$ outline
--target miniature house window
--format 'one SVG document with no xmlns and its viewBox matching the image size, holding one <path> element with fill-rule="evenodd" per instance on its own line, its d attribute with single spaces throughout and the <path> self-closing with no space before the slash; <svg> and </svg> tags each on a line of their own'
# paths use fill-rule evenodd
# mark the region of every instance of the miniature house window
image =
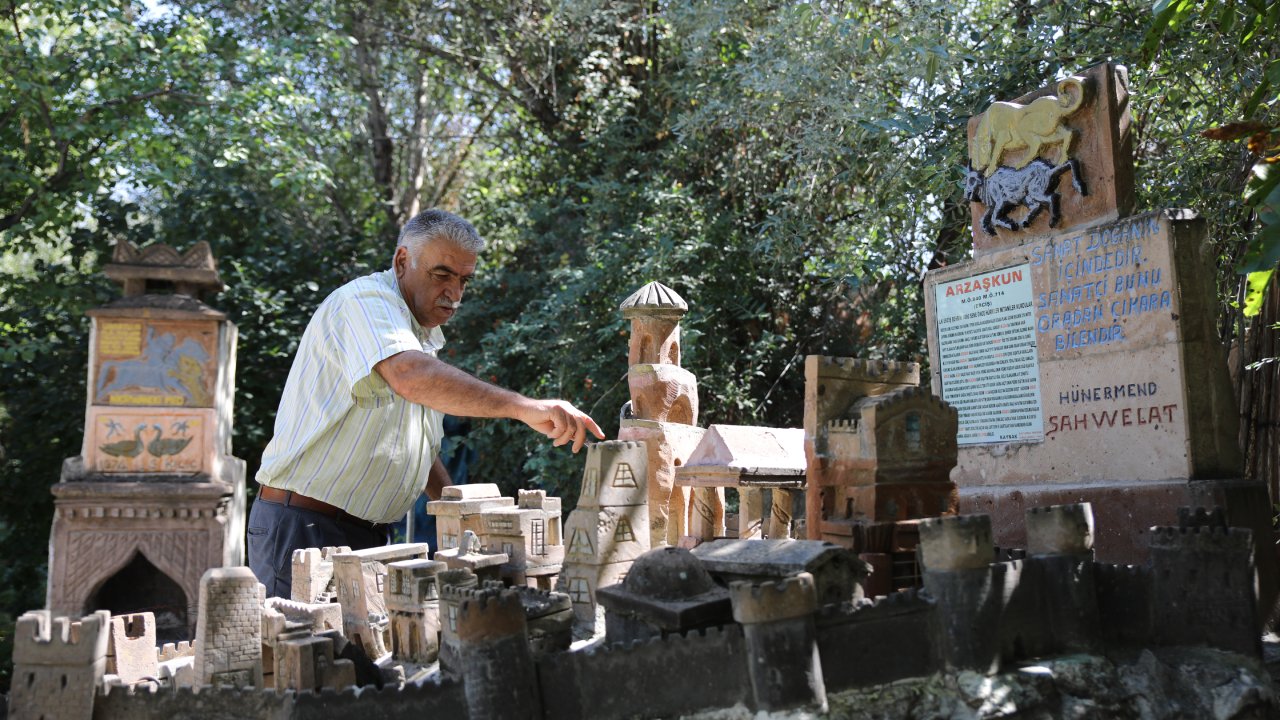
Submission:
<svg viewBox="0 0 1280 720">
<path fill-rule="evenodd" d="M 594 552 L 589 539 L 584 531 L 580 529 L 575 529 L 572 533 L 568 550 L 570 554 L 589 556 L 593 556 Z"/>
<path fill-rule="evenodd" d="M 618 523 L 614 536 L 615 541 L 621 542 L 634 541 L 635 537 L 630 522 L 625 518 L 621 518 Z"/>
<path fill-rule="evenodd" d="M 503 542 L 501 548 L 502 546 L 502 552 L 510 557 L 514 555 L 514 547 L 512 543 L 508 542 Z"/>
<path fill-rule="evenodd" d="M 582 494 L 587 497 L 594 497 L 598 494 L 599 480 L 599 468 L 589 468 L 586 472 L 584 479 Z"/>
<path fill-rule="evenodd" d="M 386 575 L 383 573 L 375 573 L 375 583 L 378 594 L 384 592 L 385 580 Z"/>
<path fill-rule="evenodd" d="M 425 583 L 425 591 L 423 595 L 424 599 L 429 600 L 434 600 L 438 599 L 437 587 L 434 578 Z"/>
<path fill-rule="evenodd" d="M 585 578 L 572 578 L 569 584 L 569 593 L 573 602 L 580 603 L 586 603 L 590 601 L 589 594 L 589 589 Z"/>
<path fill-rule="evenodd" d="M 448 614 L 448 621 L 450 630 L 456 633 L 457 627 L 457 619 L 458 609 L 456 605 L 449 605 Z"/>
<path fill-rule="evenodd" d="M 536 555 L 546 555 L 546 542 L 544 522 L 542 519 L 533 519 L 531 523 L 530 534 L 532 553 Z"/>
<path fill-rule="evenodd" d="M 634 474 L 629 464 L 625 463 L 619 463 L 615 472 L 612 482 L 612 487 L 637 487 Z"/>
<path fill-rule="evenodd" d="M 920 414 L 913 412 L 905 415 L 906 446 L 908 451 L 917 452 L 921 451 L 921 427 Z"/>
</svg>

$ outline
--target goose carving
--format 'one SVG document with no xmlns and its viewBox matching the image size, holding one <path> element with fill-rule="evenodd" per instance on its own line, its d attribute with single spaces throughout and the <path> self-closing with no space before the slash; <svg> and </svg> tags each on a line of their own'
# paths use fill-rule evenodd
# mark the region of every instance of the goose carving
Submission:
<svg viewBox="0 0 1280 720">
<path fill-rule="evenodd" d="M 157 424 L 152 426 L 156 433 L 156 437 L 147 444 L 147 449 L 150 454 L 157 457 L 176 455 L 186 448 L 191 441 L 192 437 L 166 438 L 162 437 L 163 431 L 161 426 Z"/>
<path fill-rule="evenodd" d="M 144 446 L 141 434 L 146 427 L 145 423 L 137 426 L 134 439 L 130 440 L 123 440 L 105 444 L 99 446 L 99 450 L 109 455 L 116 457 L 133 458 L 138 456 L 142 451 Z"/>
</svg>

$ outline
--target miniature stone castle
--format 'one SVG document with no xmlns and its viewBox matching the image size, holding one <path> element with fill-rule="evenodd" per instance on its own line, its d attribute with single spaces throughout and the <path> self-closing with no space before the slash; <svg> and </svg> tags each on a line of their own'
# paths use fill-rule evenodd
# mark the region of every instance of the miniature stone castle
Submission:
<svg viewBox="0 0 1280 720">
<path fill-rule="evenodd" d="M 282 693 L 235 689 L 236 680 L 259 673 L 262 656 L 242 652 L 267 638 L 248 629 L 228 635 L 215 647 L 197 647 L 232 625 L 263 616 L 243 602 L 252 596 L 241 568 L 209 571 L 199 637 L 193 651 L 205 664 L 208 685 L 196 696 L 164 670 L 129 687 L 112 677 L 103 678 L 107 657 L 136 654 L 136 648 L 108 648 L 112 635 L 106 612 L 75 622 L 55 620 L 52 633 L 47 612 L 30 613 L 19 620 L 13 709 L 47 718 L 161 717 L 198 699 L 207 712 L 259 718 L 343 713 L 374 701 L 388 718 L 434 713 L 452 717 L 631 718 L 643 706 L 647 715 L 672 716 L 739 705 L 759 711 L 804 707 L 820 712 L 831 693 L 947 671 L 990 673 L 1030 657 L 1192 643 L 1260 658 L 1249 531 L 1225 527 L 1223 513 L 1183 513 L 1181 526 L 1153 529 L 1147 566 L 1118 566 L 1094 561 L 1092 509 L 1086 504 L 1036 508 L 1027 513 L 1028 535 L 1035 541 L 1011 560 L 996 561 L 989 516 L 951 516 L 920 521 L 925 587 L 875 599 L 858 599 L 855 575 L 831 574 L 833 565 L 792 568 L 777 578 L 745 556 L 733 566 L 732 553 L 706 564 L 687 549 L 656 548 L 636 560 L 630 594 L 645 600 L 620 616 L 631 628 L 613 631 L 601 646 L 586 652 L 567 652 L 568 606 L 559 606 L 561 640 L 550 648 L 536 643 L 538 617 L 525 593 L 553 597 L 534 589 L 449 582 L 444 575 L 440 605 L 453 608 L 440 619 L 454 645 L 452 672 L 435 676 L 383 673 L 383 690 L 372 697 L 354 687 L 323 689 L 317 680 L 336 665 L 354 676 L 348 660 L 334 659 L 338 632 L 277 640 L 275 686 L 291 688 Z M 833 558 L 847 551 L 821 541 L 733 541 L 751 547 L 754 543 L 786 542 L 794 550 L 812 545 Z M 715 624 L 688 623 L 676 633 L 664 618 L 694 620 L 689 608 Z M 173 652 L 151 648 L 152 663 Z M 233 682 L 213 685 L 219 673 Z"/>
</svg>

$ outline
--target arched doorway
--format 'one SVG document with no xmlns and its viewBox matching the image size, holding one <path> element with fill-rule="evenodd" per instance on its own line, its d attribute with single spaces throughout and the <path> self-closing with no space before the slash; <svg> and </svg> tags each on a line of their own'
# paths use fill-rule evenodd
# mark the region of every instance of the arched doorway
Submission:
<svg viewBox="0 0 1280 720">
<path fill-rule="evenodd" d="M 189 621 L 191 616 L 187 598 L 181 587 L 147 559 L 142 553 L 138 552 L 122 569 L 106 580 L 88 602 L 84 612 L 105 609 L 116 615 L 144 612 L 151 612 L 155 614 L 157 644 L 191 640 Z"/>
</svg>

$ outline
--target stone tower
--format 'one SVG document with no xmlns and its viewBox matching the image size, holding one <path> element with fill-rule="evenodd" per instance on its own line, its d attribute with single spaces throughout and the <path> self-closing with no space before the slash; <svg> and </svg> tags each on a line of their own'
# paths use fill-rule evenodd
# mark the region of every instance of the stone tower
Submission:
<svg viewBox="0 0 1280 720">
<path fill-rule="evenodd" d="M 630 412 L 623 415 L 618 439 L 645 443 L 648 455 L 649 543 L 654 547 L 677 544 L 680 537 L 688 534 L 686 526 L 690 489 L 675 487 L 675 468 L 684 463 L 702 438 L 703 430 L 696 427 L 698 412 L 697 382 L 694 375 L 681 367 L 680 320 L 688 310 L 686 302 L 673 290 L 657 282 L 649 282 L 623 301 L 619 309 L 632 325 L 628 353 L 628 382 L 630 390 Z"/>
<path fill-rule="evenodd" d="M 566 553 L 560 588 L 571 597 L 576 620 L 580 623 L 594 622 L 597 589 L 621 581 L 635 559 L 650 548 L 648 533 L 650 509 L 644 479 L 649 476 L 647 465 L 648 455 L 642 443 L 624 441 L 608 441 L 589 445 L 577 508 L 571 512 L 565 527 Z"/>
<path fill-rule="evenodd" d="M 77 615 L 100 608 L 119 614 L 154 608 L 160 642 L 189 639 L 200 580 L 206 569 L 243 564 L 245 462 L 231 455 L 231 431 L 237 330 L 224 314 L 198 300 L 200 293 L 223 289 L 208 245 L 201 241 L 182 254 L 163 244 L 139 249 L 122 241 L 104 272 L 124 286 L 124 297 L 87 313 L 92 321 L 85 434 L 81 454 L 65 461 L 60 482 L 54 485 L 55 513 L 51 533 L 47 606 L 57 615 Z"/>
</svg>

